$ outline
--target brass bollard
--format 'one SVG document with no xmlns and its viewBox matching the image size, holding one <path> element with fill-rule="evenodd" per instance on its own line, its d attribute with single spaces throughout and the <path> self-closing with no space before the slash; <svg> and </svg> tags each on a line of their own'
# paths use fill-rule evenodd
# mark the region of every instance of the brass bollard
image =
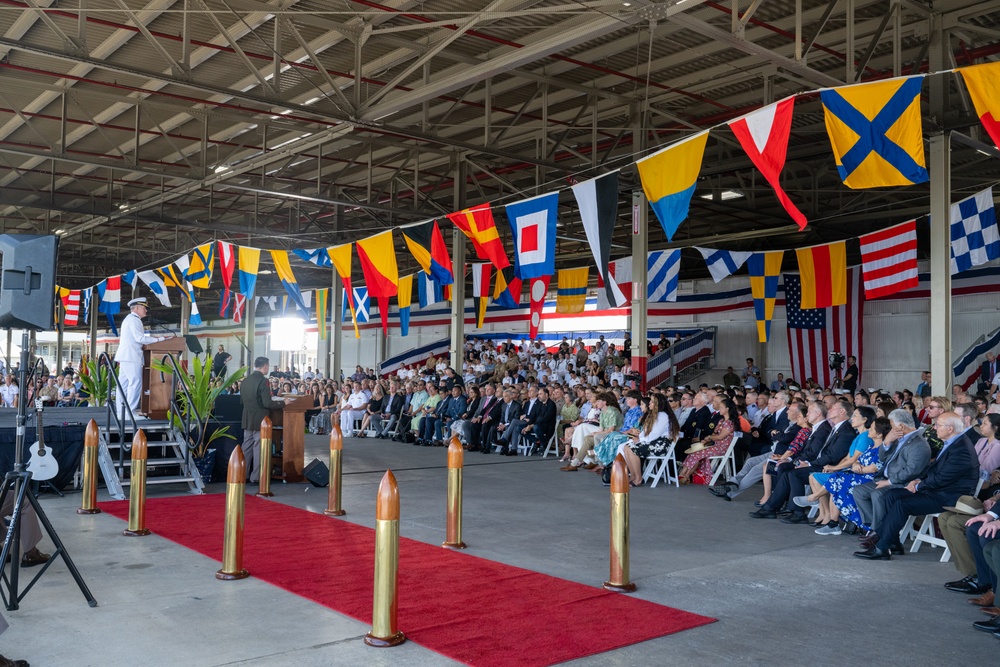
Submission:
<svg viewBox="0 0 1000 667">
<path fill-rule="evenodd" d="M 98 425 L 95 420 L 91 419 L 88 424 L 85 433 L 83 461 L 83 474 L 81 507 L 77 509 L 77 514 L 91 514 L 102 513 L 96 504 L 99 433 Z"/>
<path fill-rule="evenodd" d="M 405 635 L 397 629 L 399 538 L 399 526 L 400 504 L 397 482 L 391 470 L 387 470 L 380 483 L 376 507 L 376 536 L 372 630 L 364 636 L 364 640 L 367 645 L 375 647 L 386 647 L 397 646 L 405 641 Z"/>
<path fill-rule="evenodd" d="M 618 453 L 612 465 L 611 486 L 610 560 L 610 579 L 603 584 L 604 589 L 628 592 L 636 591 L 636 585 L 629 581 L 629 484 L 627 466 L 622 455 Z"/>
<path fill-rule="evenodd" d="M 442 546 L 457 549 L 463 549 L 467 546 L 462 540 L 463 461 L 464 457 L 463 449 L 458 438 L 453 436 L 450 441 L 447 452 L 448 477 L 447 496 L 446 531 L 446 540 Z"/>
<path fill-rule="evenodd" d="M 272 459 L 272 423 L 269 417 L 264 417 L 261 423 L 260 434 L 260 475 L 258 491 L 256 495 L 259 497 L 271 497 L 274 495 L 270 490 Z"/>
<path fill-rule="evenodd" d="M 124 536 L 148 536 L 150 532 L 145 526 L 146 472 L 147 452 L 147 440 L 143 430 L 138 429 L 132 442 L 131 461 L 130 490 L 129 519 L 127 529 L 122 532 Z"/>
<path fill-rule="evenodd" d="M 329 484 L 328 489 L 328 508 L 323 512 L 329 516 L 343 516 L 347 512 L 341 508 L 342 494 L 342 458 L 343 440 L 341 428 L 337 425 L 332 425 L 330 436 Z"/>
<path fill-rule="evenodd" d="M 244 528 L 244 509 L 246 462 L 241 447 L 236 446 L 228 463 L 227 481 L 226 508 L 224 536 L 223 567 L 216 574 L 216 579 L 227 580 L 236 580 L 248 577 L 250 573 L 242 567 Z"/>
</svg>

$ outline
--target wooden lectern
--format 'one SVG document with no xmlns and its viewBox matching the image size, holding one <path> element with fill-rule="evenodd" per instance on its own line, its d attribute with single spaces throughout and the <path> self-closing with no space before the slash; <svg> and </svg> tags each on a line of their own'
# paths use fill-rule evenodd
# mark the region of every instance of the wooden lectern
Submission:
<svg viewBox="0 0 1000 667">
<path fill-rule="evenodd" d="M 297 483 L 305 481 L 303 473 L 304 459 L 305 412 L 314 408 L 312 395 L 290 395 L 284 395 L 284 404 L 282 408 L 274 408 L 269 411 L 269 416 L 272 422 L 272 436 L 273 450 L 279 453 L 272 457 L 273 468 L 280 468 L 280 474 L 272 470 L 272 479 L 279 479 L 289 483 Z"/>
<path fill-rule="evenodd" d="M 143 388 L 139 409 L 151 419 L 158 420 L 166 420 L 172 397 L 172 374 L 159 372 L 151 369 L 151 362 L 161 360 L 164 355 L 171 354 L 178 358 L 178 365 L 180 366 L 179 356 L 186 348 L 186 344 L 183 338 L 177 337 L 145 345 L 143 349 L 143 372 L 142 376 Z"/>
</svg>

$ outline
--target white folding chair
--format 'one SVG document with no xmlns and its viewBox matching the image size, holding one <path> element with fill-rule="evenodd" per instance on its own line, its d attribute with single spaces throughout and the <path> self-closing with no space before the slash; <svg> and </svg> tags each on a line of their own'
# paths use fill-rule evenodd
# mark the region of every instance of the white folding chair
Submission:
<svg viewBox="0 0 1000 667">
<path fill-rule="evenodd" d="M 934 547 L 944 548 L 940 561 L 942 563 L 950 561 L 951 553 L 946 541 L 942 537 L 937 537 L 934 525 L 934 520 L 939 517 L 940 512 L 924 516 L 919 528 L 916 528 L 916 522 L 921 518 L 917 516 L 910 516 L 900 534 L 900 542 L 903 543 L 907 539 L 912 539 L 910 553 L 917 553 L 924 542 Z M 973 496 L 977 496 L 986 480 L 981 475 Z"/>
<path fill-rule="evenodd" d="M 557 417 L 555 429 L 551 438 L 550 438 L 542 455 L 543 458 L 547 458 L 551 452 L 555 456 L 559 457 L 559 442 L 557 437 L 559 424 L 561 420 L 561 417 Z"/>
<path fill-rule="evenodd" d="M 713 472 L 713 474 L 708 486 L 715 486 L 721 476 L 735 477 L 736 473 L 735 464 L 735 448 L 738 441 L 743 436 L 742 432 L 735 433 L 725 454 L 720 456 L 709 457 Z"/>
<path fill-rule="evenodd" d="M 666 453 L 662 455 L 648 457 L 643 472 L 643 479 L 644 483 L 648 482 L 653 489 L 661 480 L 668 484 L 672 483 L 679 488 L 679 479 L 676 472 L 678 468 L 676 459 L 675 450 L 677 443 L 676 438 L 670 445 Z"/>
</svg>

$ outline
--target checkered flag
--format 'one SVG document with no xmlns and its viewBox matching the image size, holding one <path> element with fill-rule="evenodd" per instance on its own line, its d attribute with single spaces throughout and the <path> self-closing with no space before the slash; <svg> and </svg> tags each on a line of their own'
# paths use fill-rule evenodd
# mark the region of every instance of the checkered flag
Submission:
<svg viewBox="0 0 1000 667">
<path fill-rule="evenodd" d="M 991 187 L 950 207 L 951 258 L 951 275 L 956 274 L 1000 257 L 1000 237 L 998 230 Z"/>
</svg>

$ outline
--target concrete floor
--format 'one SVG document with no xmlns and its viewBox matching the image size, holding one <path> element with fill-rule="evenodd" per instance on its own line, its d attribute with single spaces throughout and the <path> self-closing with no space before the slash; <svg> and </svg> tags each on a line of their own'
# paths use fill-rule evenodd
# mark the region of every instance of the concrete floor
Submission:
<svg viewBox="0 0 1000 667">
<path fill-rule="evenodd" d="M 702 487 L 666 487 L 634 489 L 631 498 L 632 579 L 639 585 L 635 596 L 720 619 L 718 623 L 576 661 L 573 665 L 696 665 L 993 664 L 1000 649 L 1000 641 L 971 627 L 973 621 L 987 618 L 941 584 L 957 578 L 953 565 L 939 563 L 940 550 L 927 548 L 889 562 L 866 562 L 850 557 L 857 543 L 853 536 L 819 537 L 808 528 L 746 518 L 756 496 L 748 493 L 730 504 L 713 497 Z M 167 665 L 445 665 L 453 662 L 412 642 L 387 650 L 368 649 L 360 639 L 370 627 L 258 580 L 219 582 L 213 577 L 220 564 L 157 536 L 138 539 L 121 537 L 123 522 L 108 515 L 78 516 L 79 494 L 62 498 L 43 496 L 43 504 L 100 605 L 90 609 L 61 561 L 52 567 L 14 612 L 3 612 L 11 627 L 0 639 L 0 654 L 29 660 L 36 667 Z M 464 536 L 472 554 L 599 587 L 608 575 L 608 491 L 592 473 L 561 473 L 554 459 L 486 456 L 466 454 Z M 372 527 L 377 484 L 388 465 L 399 481 L 402 504 L 401 534 L 427 543 L 440 544 L 444 537 L 445 451 L 367 439 L 346 441 L 343 519 Z M 326 507 L 326 490 L 304 485 L 276 485 L 274 500 L 318 512 Z M 307 460 L 326 454 L 327 440 L 307 435 Z M 150 487 L 150 497 L 180 492 L 178 488 Z"/>
</svg>

